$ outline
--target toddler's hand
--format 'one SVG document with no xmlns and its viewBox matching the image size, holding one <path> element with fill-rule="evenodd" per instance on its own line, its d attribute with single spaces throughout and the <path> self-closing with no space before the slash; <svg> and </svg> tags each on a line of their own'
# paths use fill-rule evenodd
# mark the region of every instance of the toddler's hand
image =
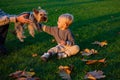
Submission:
<svg viewBox="0 0 120 80">
<path fill-rule="evenodd" d="M 61 45 L 66 45 L 66 42 L 62 40 L 60 42 Z"/>
</svg>

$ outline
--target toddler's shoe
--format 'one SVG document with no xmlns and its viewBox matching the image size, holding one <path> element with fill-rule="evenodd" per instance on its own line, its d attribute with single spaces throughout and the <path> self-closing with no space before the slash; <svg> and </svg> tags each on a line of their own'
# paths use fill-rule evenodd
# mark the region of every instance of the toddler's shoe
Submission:
<svg viewBox="0 0 120 80">
<path fill-rule="evenodd" d="M 65 53 L 58 53 L 58 59 L 65 58 L 67 57 L 67 54 Z"/>
<path fill-rule="evenodd" d="M 47 62 L 48 57 L 49 59 L 50 54 L 49 53 L 45 53 L 41 56 L 41 60 L 45 62 Z"/>
</svg>

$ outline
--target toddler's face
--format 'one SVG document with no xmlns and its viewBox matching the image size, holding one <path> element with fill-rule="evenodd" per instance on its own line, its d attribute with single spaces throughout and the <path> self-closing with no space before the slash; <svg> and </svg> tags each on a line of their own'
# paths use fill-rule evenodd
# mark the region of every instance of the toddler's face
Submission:
<svg viewBox="0 0 120 80">
<path fill-rule="evenodd" d="M 66 24 L 66 19 L 64 18 L 59 17 L 58 20 L 57 25 L 58 23 L 58 28 L 63 30 L 67 28 L 68 26 Z"/>
</svg>

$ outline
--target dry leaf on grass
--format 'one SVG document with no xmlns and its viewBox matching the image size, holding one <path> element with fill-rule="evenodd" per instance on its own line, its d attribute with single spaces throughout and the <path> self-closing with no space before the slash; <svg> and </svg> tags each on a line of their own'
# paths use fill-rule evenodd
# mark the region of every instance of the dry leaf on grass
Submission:
<svg viewBox="0 0 120 80">
<path fill-rule="evenodd" d="M 101 42 L 97 41 L 96 41 L 91 44 L 96 44 L 102 47 L 107 46 L 105 45 L 109 45 L 108 44 L 106 40 Z"/>
<path fill-rule="evenodd" d="M 99 79 L 104 78 L 107 76 L 103 75 L 104 72 L 99 70 L 97 71 L 96 69 L 95 71 L 89 72 L 88 71 L 84 78 L 86 79 L 95 80 Z"/>
<path fill-rule="evenodd" d="M 59 75 L 63 78 L 61 79 L 71 80 L 71 76 L 70 75 L 73 68 L 73 66 L 59 66 Z"/>
<path fill-rule="evenodd" d="M 39 54 L 35 53 L 31 55 L 33 56 L 31 57 L 34 57 L 39 56 L 37 55 Z"/>
<path fill-rule="evenodd" d="M 105 58 L 98 60 L 89 60 L 83 59 L 81 60 L 86 62 L 86 64 L 90 65 L 88 64 L 100 63 L 105 63 Z"/>
<path fill-rule="evenodd" d="M 56 40 L 54 39 L 52 39 L 52 43 L 56 42 Z"/>
<path fill-rule="evenodd" d="M 23 72 L 24 71 L 19 71 L 21 70 L 17 71 L 13 73 L 9 74 L 10 77 L 15 78 L 21 77 L 21 75 Z"/>
<path fill-rule="evenodd" d="M 16 80 L 40 80 L 40 79 L 36 77 L 32 78 L 29 78 L 21 77 Z"/>
<path fill-rule="evenodd" d="M 18 70 L 20 71 L 17 71 L 13 73 L 12 72 L 9 76 L 15 79 L 20 80 L 40 80 L 40 79 L 36 77 L 32 77 L 36 74 L 35 73 L 34 71 L 30 71 L 30 72 L 24 70 L 22 71 Z"/>
<path fill-rule="evenodd" d="M 89 56 L 93 54 L 97 54 L 98 52 L 98 51 L 94 49 L 89 49 L 88 48 L 84 49 L 84 50 L 80 52 L 82 56 Z"/>
</svg>

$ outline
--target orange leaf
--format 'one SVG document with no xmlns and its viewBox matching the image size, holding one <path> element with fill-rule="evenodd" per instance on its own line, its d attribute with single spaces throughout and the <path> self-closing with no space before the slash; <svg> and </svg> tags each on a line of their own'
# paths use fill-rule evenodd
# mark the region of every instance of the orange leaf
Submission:
<svg viewBox="0 0 120 80">
<path fill-rule="evenodd" d="M 101 41 L 99 45 L 102 47 L 107 45 L 107 41 L 103 41 L 102 43 Z"/>
<path fill-rule="evenodd" d="M 98 60 L 98 62 L 104 63 L 105 62 L 105 58 L 103 59 Z"/>
<path fill-rule="evenodd" d="M 97 44 L 102 47 L 107 45 L 108 44 L 106 40 L 101 42 L 97 41 L 93 42 L 92 44 Z"/>
<path fill-rule="evenodd" d="M 86 79 L 90 79 L 94 80 L 104 78 L 107 76 L 103 75 L 104 72 L 99 70 L 97 71 L 96 69 L 95 71 L 87 72 L 87 73 L 84 78 Z"/>
<path fill-rule="evenodd" d="M 92 64 L 97 62 L 97 60 L 89 60 L 85 63 L 88 64 Z"/>
<path fill-rule="evenodd" d="M 63 79 L 71 80 L 70 74 L 71 72 L 71 68 L 68 66 L 59 66 L 59 74 L 62 78 Z"/>
<path fill-rule="evenodd" d="M 92 80 L 96 80 L 96 78 L 90 74 L 88 75 L 88 79 Z"/>
<path fill-rule="evenodd" d="M 33 56 L 31 57 L 35 57 L 38 56 L 36 53 L 31 55 Z"/>
<path fill-rule="evenodd" d="M 84 51 L 84 52 L 89 53 L 90 53 L 90 51 L 87 47 Z"/>
</svg>

